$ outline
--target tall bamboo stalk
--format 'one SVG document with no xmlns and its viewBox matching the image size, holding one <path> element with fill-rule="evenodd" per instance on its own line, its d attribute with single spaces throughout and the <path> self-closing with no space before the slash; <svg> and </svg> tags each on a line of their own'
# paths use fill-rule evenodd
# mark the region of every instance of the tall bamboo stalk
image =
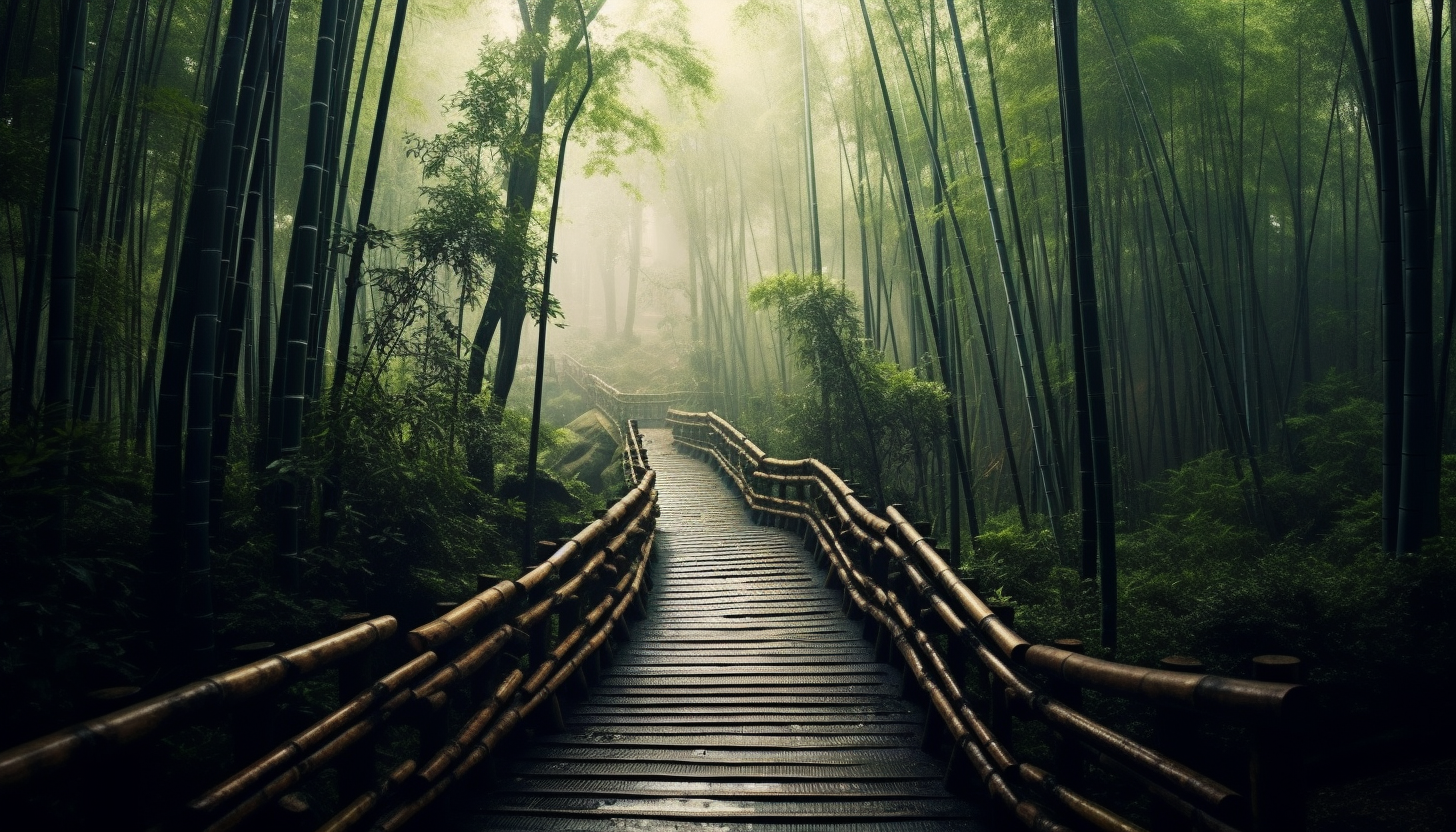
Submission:
<svg viewBox="0 0 1456 832">
<path fill-rule="evenodd" d="M 952 37 L 956 50 L 988 212 L 993 241 L 1007 302 L 1013 339 L 1020 367 L 1035 455 L 1052 530 L 1057 535 L 1062 512 L 1051 448 L 1043 431 L 1042 410 L 1034 377 L 1034 368 L 1024 332 L 1021 309 L 991 173 L 974 92 L 953 0 L 946 0 Z"/>
<path fill-rule="evenodd" d="M 339 325 L 339 336 L 331 395 L 333 408 L 338 408 L 348 370 L 364 255 L 367 246 L 381 158 L 398 59 L 408 7 L 408 0 L 398 0 L 381 85 L 365 174 L 360 194 L 360 203 L 352 242 Z"/>
<path fill-rule="evenodd" d="M 1094 277 L 1087 166 L 1083 121 L 1078 42 L 1077 0 L 1053 0 L 1068 197 L 1068 220 L 1082 342 L 1080 350 L 1086 387 L 1086 404 L 1094 489 L 1093 494 L 1082 493 L 1084 509 L 1090 501 L 1096 513 L 1098 578 L 1101 600 L 1101 643 L 1109 650 L 1115 650 L 1117 641 L 1117 581 L 1111 451 L 1108 426 L 1096 284 Z"/>
<path fill-rule="evenodd" d="M 1438 459 L 1435 427 L 1432 321 L 1432 244 L 1421 120 L 1420 81 L 1415 58 L 1415 39 L 1411 0 L 1390 0 L 1389 6 L 1397 165 L 1399 178 L 1400 240 L 1403 273 L 1404 345 L 1401 470 L 1396 549 L 1400 555 L 1418 552 L 1424 539 L 1433 531 L 1438 496 Z"/>
<path fill-rule="evenodd" d="M 576 0 L 580 21 L 586 76 L 580 92 L 564 122 L 558 148 L 549 215 L 543 270 L 540 306 L 537 313 L 538 323 L 536 361 L 526 480 L 527 493 L 524 542 L 521 551 L 522 566 L 529 566 L 536 550 L 534 538 L 534 526 L 538 503 L 537 475 L 546 346 L 551 304 L 550 289 L 554 258 L 554 247 L 565 158 L 571 131 L 593 84 L 594 71 L 588 20 L 582 0 Z"/>
<path fill-rule="evenodd" d="M 47 424 L 59 427 L 69 420 L 72 400 L 73 350 L 75 330 L 76 281 L 79 257 L 78 232 L 81 195 L 82 113 L 81 101 L 86 49 L 86 0 L 72 0 L 66 16 L 67 28 L 64 39 L 69 45 L 62 60 L 57 83 L 68 87 L 65 102 L 59 105 L 64 115 L 61 121 L 63 127 L 51 152 L 56 157 L 55 204 L 51 237 L 52 247 L 46 363 L 42 399 Z"/>
<path fill-rule="evenodd" d="M 274 384 L 281 387 L 277 432 L 281 458 L 288 459 L 300 452 L 307 391 L 307 372 L 319 247 L 327 244 L 320 237 L 320 229 L 330 112 L 331 89 L 339 0 L 321 0 L 305 155 L 305 165 L 291 239 L 284 291 L 287 295 L 287 329 L 281 328 Z M 281 481 L 276 551 L 285 586 L 296 591 L 301 575 L 299 525 L 302 520 L 298 484 L 293 476 L 285 476 Z"/>
<path fill-rule="evenodd" d="M 937 340 L 935 347 L 936 359 L 943 380 L 948 384 L 952 378 L 945 344 L 939 342 L 941 330 L 932 302 L 934 296 L 915 212 L 909 177 L 900 141 L 898 125 L 865 0 L 859 2 L 879 86 L 898 172 L 907 224 L 907 234 L 915 259 L 915 265 L 920 279 L 930 331 Z M 947 429 L 950 437 L 955 466 L 954 474 L 960 478 L 972 545 L 979 534 L 979 521 L 974 506 L 973 485 L 959 433 L 958 405 L 952 395 L 947 401 Z M 952 552 L 953 560 L 959 561 L 959 552 Z"/>
<path fill-rule="evenodd" d="M 815 158 L 808 64 L 808 51 L 803 11 L 803 0 L 798 0 L 798 14 L 804 127 L 805 133 L 806 177 L 809 222 L 808 227 L 812 273 L 817 275 L 823 272 Z"/>
</svg>

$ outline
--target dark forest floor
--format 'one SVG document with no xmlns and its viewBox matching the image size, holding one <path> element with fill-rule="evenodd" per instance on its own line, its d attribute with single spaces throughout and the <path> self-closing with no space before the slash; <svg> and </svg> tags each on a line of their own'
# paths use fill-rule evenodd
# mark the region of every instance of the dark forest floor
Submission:
<svg viewBox="0 0 1456 832">
<path fill-rule="evenodd" d="M 1317 787 L 1310 795 L 1310 832 L 1377 832 L 1381 830 L 1401 830 L 1405 832 L 1449 832 L 1456 829 L 1456 758 L 1428 761 L 1351 781 Z"/>
</svg>

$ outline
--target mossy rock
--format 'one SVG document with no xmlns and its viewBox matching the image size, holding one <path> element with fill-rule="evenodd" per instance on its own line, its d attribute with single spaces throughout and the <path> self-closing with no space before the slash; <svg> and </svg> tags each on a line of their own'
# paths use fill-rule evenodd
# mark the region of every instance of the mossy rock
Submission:
<svg viewBox="0 0 1456 832">
<path fill-rule="evenodd" d="M 598 493 L 614 493 L 620 490 L 620 447 L 606 417 L 595 409 L 586 412 L 565 427 L 569 435 L 548 465 L 561 479 L 568 479 L 574 475 Z"/>
</svg>

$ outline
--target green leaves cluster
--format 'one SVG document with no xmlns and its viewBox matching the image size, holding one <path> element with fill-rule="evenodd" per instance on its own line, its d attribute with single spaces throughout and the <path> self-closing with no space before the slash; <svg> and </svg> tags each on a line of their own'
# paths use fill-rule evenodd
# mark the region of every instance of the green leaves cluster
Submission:
<svg viewBox="0 0 1456 832">
<path fill-rule="evenodd" d="M 683 0 L 639 0 L 626 16 L 623 30 L 613 33 L 610 21 L 594 24 L 594 82 L 573 136 L 591 149 L 583 169 L 592 176 L 617 174 L 619 161 L 635 154 L 660 155 L 666 146 L 665 129 L 649 106 L 650 98 L 642 95 L 641 82 L 652 79 L 670 102 L 694 110 L 714 94 L 714 72 L 688 31 L 688 10 Z M 580 60 L 571 70 L 582 77 L 572 82 L 579 85 L 585 76 Z"/>
<path fill-rule="evenodd" d="M 1456 547 L 1450 534 L 1433 538 L 1420 557 L 1402 562 L 1380 552 L 1378 478 L 1380 409 L 1348 376 L 1333 374 L 1307 388 L 1285 431 L 1283 447 L 1265 456 L 1271 503 L 1286 531 L 1275 537 L 1251 523 L 1227 456 L 1220 451 L 1191 461 L 1143 488 L 1150 509 L 1143 521 L 1119 533 L 1119 605 L 1124 621 L 1117 660 L 1150 667 L 1169 654 L 1195 655 L 1214 672 L 1247 677 L 1251 656 L 1272 653 L 1299 656 L 1310 665 L 1310 680 L 1322 685 L 1331 713 L 1388 706 L 1396 692 L 1436 692 L 1456 681 L 1450 664 L 1428 660 L 1456 649 Z M 1016 604 L 1016 627 L 1034 643 L 1075 636 L 1093 645 L 1097 628 L 1096 586 L 1066 567 L 1048 531 L 1023 531 L 1012 512 L 991 519 L 965 572 L 983 588 L 1001 587 Z M 1456 498 L 1444 493 L 1443 516 L 1456 516 Z M 1456 456 L 1445 457 L 1445 481 L 1456 475 Z"/>
<path fill-rule="evenodd" d="M 808 375 L 815 392 L 783 393 L 783 417 L 752 425 L 751 435 L 769 437 L 769 446 L 782 448 L 777 454 L 791 457 L 814 456 L 842 468 L 872 487 L 878 497 L 893 503 L 916 494 L 913 465 L 917 454 L 932 447 L 943 436 L 948 393 L 939 382 L 926 380 L 888 360 L 862 336 L 858 304 L 842 286 L 822 276 L 787 272 L 765 278 L 749 290 L 749 302 L 756 309 L 774 312 L 777 326 L 796 350 L 797 363 Z"/>
<path fill-rule="evenodd" d="M 147 541 L 148 511 L 145 474 L 119 454 L 115 436 L 83 423 L 62 432 L 44 431 L 32 426 L 14 426 L 0 433 L 0 540 L 4 540 L 5 579 L 0 581 L 0 630 L 6 634 L 0 649 L 0 745 L 8 745 L 32 735 L 35 719 L 74 707 L 81 690 L 124 683 L 135 669 L 128 651 L 135 645 L 140 613 L 136 601 L 141 579 L 137 555 Z"/>
</svg>

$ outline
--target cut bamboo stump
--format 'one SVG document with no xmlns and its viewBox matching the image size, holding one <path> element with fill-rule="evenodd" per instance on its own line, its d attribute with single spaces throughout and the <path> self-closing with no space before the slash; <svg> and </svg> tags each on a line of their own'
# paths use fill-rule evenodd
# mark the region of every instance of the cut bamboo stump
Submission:
<svg viewBox="0 0 1456 832">
<path fill-rule="evenodd" d="M 1302 726 L 1261 726 L 1254 729 L 1254 748 L 1250 764 L 1251 801 L 1255 818 L 1255 832 L 1274 832 L 1278 830 L 1303 829 L 1305 824 L 1305 795 Z M 1301 661 L 1295 657 L 1278 655 L 1262 655 L 1253 658 L 1254 678 L 1265 681 L 1302 682 L 1303 669 Z"/>
</svg>

